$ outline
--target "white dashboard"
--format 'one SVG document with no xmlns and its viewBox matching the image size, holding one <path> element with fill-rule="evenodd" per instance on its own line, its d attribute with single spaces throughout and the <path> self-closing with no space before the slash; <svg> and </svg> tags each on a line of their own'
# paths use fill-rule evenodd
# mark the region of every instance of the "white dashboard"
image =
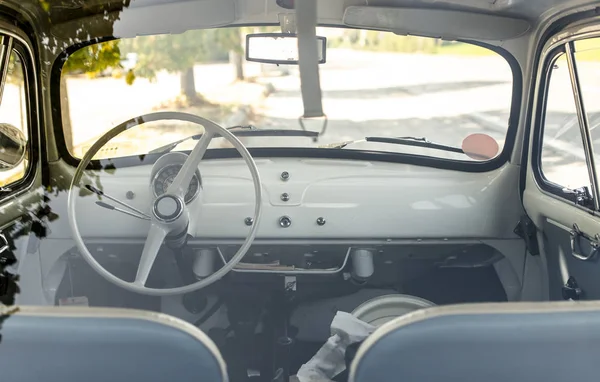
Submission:
<svg viewBox="0 0 600 382">
<path fill-rule="evenodd" d="M 279 158 L 257 159 L 257 163 L 263 187 L 263 213 L 256 239 L 306 239 L 377 240 L 447 238 L 491 238 L 514 237 L 512 231 L 520 216 L 520 209 L 517 184 L 518 168 L 508 164 L 492 172 L 472 173 L 393 163 L 325 159 Z M 199 167 L 202 185 L 200 192 L 189 204 L 190 234 L 197 239 L 243 239 L 249 231 L 246 218 L 253 216 L 255 198 L 251 175 L 243 160 L 239 159 L 203 160 Z M 144 239 L 150 223 L 95 205 L 99 197 L 83 191 L 84 196 L 77 196 L 76 209 L 80 232 L 85 239 L 115 238 Z M 142 165 L 95 172 L 93 183 L 107 194 L 124 201 L 149 214 L 154 193 L 151 184 L 153 165 Z M 68 224 L 57 224 L 52 230 L 52 238 L 72 238 Z M 61 194 L 51 203 L 55 212 L 66 217 L 66 195 Z M 282 223 L 282 217 L 288 218 L 289 227 Z"/>
</svg>

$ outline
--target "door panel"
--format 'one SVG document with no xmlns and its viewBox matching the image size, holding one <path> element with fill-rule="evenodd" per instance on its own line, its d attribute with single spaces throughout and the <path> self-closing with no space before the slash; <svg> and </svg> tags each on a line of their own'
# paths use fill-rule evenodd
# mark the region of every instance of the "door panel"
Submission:
<svg viewBox="0 0 600 382">
<path fill-rule="evenodd" d="M 571 248 L 571 232 L 574 223 L 589 237 L 594 237 L 596 232 L 600 232 L 600 219 L 573 205 L 560 200 L 554 196 L 545 193 L 537 187 L 534 180 L 530 178 L 524 196 L 525 209 L 538 229 L 538 242 L 547 267 L 547 277 L 548 296 L 549 300 L 563 300 L 563 287 L 570 277 L 574 278 L 584 293 L 579 299 L 600 299 L 600 256 L 597 255 L 585 262 L 574 257 Z M 590 247 L 585 240 L 581 240 L 583 252 L 589 253 Z"/>
<path fill-rule="evenodd" d="M 548 276 L 550 288 L 549 293 L 550 300 L 577 299 L 600 299 L 600 257 L 594 256 L 590 260 L 584 261 L 576 258 L 572 255 L 570 230 L 566 227 L 559 223 L 549 220 L 543 225 L 542 229 L 545 234 L 546 246 L 546 254 L 548 265 Z M 588 252 L 592 249 L 589 241 L 582 239 L 582 250 Z M 566 290 L 565 285 L 570 280 L 575 283 Z M 579 288 L 582 293 L 570 291 L 575 288 Z"/>
<path fill-rule="evenodd" d="M 596 236 L 600 234 L 600 217 L 598 181 L 595 151 L 600 153 L 600 139 L 593 139 L 600 131 L 596 130 L 600 109 L 597 99 L 586 101 L 584 96 L 597 95 L 600 89 L 597 75 L 600 71 L 600 54 L 578 52 L 577 30 L 573 28 L 573 35 L 568 40 L 553 42 L 544 49 L 539 69 L 536 113 L 531 132 L 525 191 L 523 195 L 524 208 L 538 229 L 538 242 L 547 270 L 548 299 L 552 300 L 575 299 L 593 300 L 600 299 L 600 258 L 596 246 Z M 593 46 L 586 42 L 585 48 Z M 600 24 L 597 33 L 600 37 Z"/>
</svg>

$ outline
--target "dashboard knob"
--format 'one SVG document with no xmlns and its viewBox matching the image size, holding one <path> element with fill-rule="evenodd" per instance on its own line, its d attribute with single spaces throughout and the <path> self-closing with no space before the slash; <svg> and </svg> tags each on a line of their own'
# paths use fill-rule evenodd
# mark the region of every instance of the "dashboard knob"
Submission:
<svg viewBox="0 0 600 382">
<path fill-rule="evenodd" d="M 281 180 L 285 181 L 289 180 L 290 176 L 289 172 L 285 171 L 283 171 L 280 176 L 281 178 Z"/>
<path fill-rule="evenodd" d="M 292 222 L 291 223 L 291 218 L 287 216 L 283 216 L 279 218 L 279 223 L 282 228 L 287 228 L 291 226 Z"/>
<path fill-rule="evenodd" d="M 321 217 L 319 217 L 318 219 L 317 217 L 316 223 L 320 226 L 321 226 L 325 225 L 326 221 L 325 218 Z"/>
</svg>

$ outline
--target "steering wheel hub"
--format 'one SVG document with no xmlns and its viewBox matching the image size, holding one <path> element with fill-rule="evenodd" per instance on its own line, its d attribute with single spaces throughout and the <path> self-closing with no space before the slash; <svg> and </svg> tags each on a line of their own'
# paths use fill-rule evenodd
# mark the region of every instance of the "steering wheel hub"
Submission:
<svg viewBox="0 0 600 382">
<path fill-rule="evenodd" d="M 166 194 L 161 196 L 156 199 L 153 205 L 153 214 L 159 221 L 164 222 L 172 222 L 179 218 L 183 212 L 184 205 L 180 197 Z"/>
</svg>

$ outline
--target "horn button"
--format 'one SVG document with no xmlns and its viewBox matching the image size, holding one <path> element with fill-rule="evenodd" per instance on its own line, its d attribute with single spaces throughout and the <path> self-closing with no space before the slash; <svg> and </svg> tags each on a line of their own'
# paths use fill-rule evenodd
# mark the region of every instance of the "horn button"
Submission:
<svg viewBox="0 0 600 382">
<path fill-rule="evenodd" d="M 180 217 L 183 211 L 183 203 L 180 198 L 172 195 L 166 195 L 166 194 L 159 197 L 155 200 L 153 208 L 153 212 L 156 218 L 161 221 L 166 222 L 171 222 L 175 220 Z"/>
</svg>

